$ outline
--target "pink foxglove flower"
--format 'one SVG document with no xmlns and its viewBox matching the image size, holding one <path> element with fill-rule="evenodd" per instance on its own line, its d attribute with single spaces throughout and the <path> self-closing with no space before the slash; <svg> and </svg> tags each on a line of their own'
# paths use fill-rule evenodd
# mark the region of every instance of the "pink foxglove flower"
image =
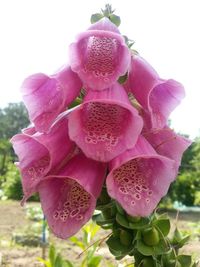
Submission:
<svg viewBox="0 0 200 267">
<path fill-rule="evenodd" d="M 164 127 L 163 129 L 159 129 L 151 132 L 151 131 L 144 134 L 145 138 L 147 139 L 157 152 L 159 154 L 167 157 L 176 161 L 177 171 L 181 163 L 181 161 L 184 151 L 190 146 L 192 142 L 188 139 L 180 135 L 175 133 L 173 130 L 168 127 Z"/>
<path fill-rule="evenodd" d="M 108 162 L 126 150 L 131 148 L 134 146 L 141 131 L 143 124 L 142 120 L 137 111 L 131 104 L 125 91 L 122 86 L 117 83 L 106 90 L 100 91 L 89 90 L 87 95 L 85 96 L 83 104 L 69 114 L 69 136 L 81 149 L 87 157 L 104 162 Z"/>
<path fill-rule="evenodd" d="M 161 79 L 155 70 L 142 58 L 138 56 L 133 56 L 131 61 L 131 65 L 127 81 L 125 85 L 126 91 L 132 92 L 134 96 L 144 110 L 144 117 L 148 128 L 161 128 L 165 126 L 167 121 L 170 114 L 176 107 L 181 101 L 185 95 L 184 89 L 182 85 L 176 81 L 171 79 L 169 80 L 165 80 Z"/>
<path fill-rule="evenodd" d="M 19 162 L 17 165 L 20 170 L 22 178 L 22 183 L 24 194 L 24 200 L 25 200 L 37 191 L 37 185 L 50 171 L 53 172 L 62 167 L 69 158 L 71 153 L 74 151 L 75 145 L 68 137 L 68 121 L 66 117 L 59 121 L 50 129 L 49 133 L 40 133 L 36 132 L 34 128 L 29 128 L 24 130 L 24 133 L 15 135 L 11 140 L 15 151 L 19 158 Z"/>
<path fill-rule="evenodd" d="M 97 199 L 100 194 L 105 177 L 106 171 L 106 165 L 89 159 L 82 154 L 78 154 L 69 161 L 59 173 L 47 177 L 40 183 L 38 187 L 42 208 L 49 225 L 54 234 L 61 238 L 67 238 L 75 234 L 91 217 L 95 209 Z"/>
<path fill-rule="evenodd" d="M 29 115 L 30 119 L 34 124 L 37 131 L 43 132 L 47 132 L 53 122 L 60 113 L 65 110 L 70 103 L 77 97 L 80 91 L 82 84 L 76 73 L 72 72 L 71 67 L 65 67 L 60 71 L 51 76 L 40 73 L 29 76 L 24 82 L 21 89 L 23 96 L 23 100 L 28 110 Z"/>
<path fill-rule="evenodd" d="M 128 214 L 135 216 L 147 216 L 151 214 L 160 200 L 167 192 L 170 184 L 175 178 L 177 173 L 174 161 L 158 154 L 156 152 L 150 144 L 141 136 L 140 136 L 136 145 L 130 150 L 125 151 L 124 153 L 114 159 L 110 164 L 110 172 L 107 178 L 107 189 L 110 196 L 118 201 Z"/>
<path fill-rule="evenodd" d="M 78 35 L 76 42 L 71 44 L 69 53 L 71 65 L 72 70 L 77 73 L 83 82 L 84 86 L 96 90 L 101 90 L 110 87 L 119 77 L 127 72 L 130 62 L 131 55 L 129 50 L 125 43 L 124 38 L 118 33 L 118 29 L 108 19 L 104 18 L 102 21 L 98 22 L 90 27 L 90 29 Z"/>
</svg>

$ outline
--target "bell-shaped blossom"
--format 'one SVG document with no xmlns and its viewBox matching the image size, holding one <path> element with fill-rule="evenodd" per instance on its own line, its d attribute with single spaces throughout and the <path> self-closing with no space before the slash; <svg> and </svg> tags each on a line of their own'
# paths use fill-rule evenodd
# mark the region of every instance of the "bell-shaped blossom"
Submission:
<svg viewBox="0 0 200 267">
<path fill-rule="evenodd" d="M 87 157 L 104 162 L 108 162 L 126 150 L 134 146 L 141 131 L 143 124 L 142 120 L 137 111 L 131 104 L 125 91 L 122 86 L 117 83 L 104 91 L 97 91 L 89 90 L 87 95 L 85 96 L 83 104 L 81 105 L 69 114 L 69 136 L 81 149 Z"/>
<path fill-rule="evenodd" d="M 183 86 L 178 82 L 172 79 L 166 80 L 161 79 L 156 71 L 142 58 L 138 56 L 133 56 L 131 61 L 128 79 L 125 86 L 128 92 L 132 92 L 134 96 L 141 106 L 142 105 L 144 118 L 148 128 L 161 128 L 165 126 L 167 121 L 170 114 L 176 107 L 181 101 L 184 98 L 185 94 Z"/>
<path fill-rule="evenodd" d="M 66 109 L 67 107 L 78 95 L 82 86 L 82 83 L 77 74 L 73 72 L 69 66 L 68 66 L 51 76 L 48 76 L 42 73 L 38 73 L 30 76 L 23 82 L 21 90 L 22 92 L 24 102 L 28 111 L 31 122 L 33 122 L 35 126 L 37 131 L 42 132 L 47 132 L 50 127 L 52 123 L 60 113 Z"/>
<path fill-rule="evenodd" d="M 29 128 L 24 130 L 22 134 L 17 134 L 11 139 L 15 152 L 18 156 L 19 160 L 18 166 L 20 170 L 22 178 L 22 183 L 24 195 L 24 201 L 29 197 L 35 192 L 37 191 L 37 185 L 50 171 L 53 172 L 62 167 L 70 157 L 70 155 L 74 152 L 75 144 L 69 139 L 68 132 L 68 121 L 66 117 L 60 120 L 52 127 L 48 133 L 40 133 L 36 132 L 34 128 Z"/>
<path fill-rule="evenodd" d="M 96 90 L 101 90 L 110 87 L 120 76 L 125 74 L 127 71 L 130 63 L 131 55 L 129 50 L 125 43 L 123 36 L 119 34 L 114 24 L 107 19 L 103 19 L 103 20 L 94 24 L 86 31 L 78 35 L 76 42 L 72 43 L 69 50 L 70 64 L 73 71 L 77 73 L 83 82 L 84 86 Z"/>
<path fill-rule="evenodd" d="M 144 133 L 144 136 L 157 152 L 159 154 L 167 157 L 171 159 L 175 160 L 177 169 L 178 171 L 179 165 L 180 167 L 182 157 L 185 150 L 190 146 L 192 142 L 188 139 L 183 136 L 176 134 L 173 130 L 168 127 L 164 127 L 163 129 L 159 129 L 157 130 Z"/>
<path fill-rule="evenodd" d="M 61 171 L 54 175 L 47 177 L 39 184 L 38 189 L 41 203 L 43 211 L 52 232 L 57 236 L 64 239 L 74 235 L 92 216 L 95 209 L 97 199 L 100 194 L 106 173 L 106 165 L 102 163 L 94 161 L 85 157 L 84 155 L 78 154 L 71 159 L 64 167 Z"/>
<path fill-rule="evenodd" d="M 133 216 L 146 216 L 150 215 L 157 205 L 160 200 L 167 192 L 170 184 L 175 178 L 177 173 L 174 161 L 166 157 L 159 155 L 147 141 L 144 137 L 140 136 L 136 145 L 130 150 L 125 151 L 124 153 L 114 159 L 110 163 L 110 172 L 106 180 L 108 193 L 113 198 L 117 200 L 126 211 L 129 214 Z"/>
</svg>

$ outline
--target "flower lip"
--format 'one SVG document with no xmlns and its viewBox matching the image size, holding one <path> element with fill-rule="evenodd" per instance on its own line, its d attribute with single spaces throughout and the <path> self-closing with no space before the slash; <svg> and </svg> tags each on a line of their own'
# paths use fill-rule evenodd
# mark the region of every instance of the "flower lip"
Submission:
<svg viewBox="0 0 200 267">
<path fill-rule="evenodd" d="M 47 219 L 47 221 L 54 234 L 64 239 L 76 233 L 91 217 L 94 211 L 96 204 L 96 200 L 100 194 L 105 177 L 107 165 L 87 158 L 81 153 L 79 153 L 72 158 L 59 172 L 54 175 L 46 176 L 38 185 L 38 190 L 41 200 L 42 208 Z"/>
<path fill-rule="evenodd" d="M 161 198 L 167 193 L 170 183 L 175 179 L 177 172 L 174 160 L 158 155 L 151 145 L 143 138 L 139 137 L 138 141 L 135 147 L 126 151 L 111 161 L 109 165 L 110 172 L 106 180 L 108 192 L 110 196 L 119 202 L 129 215 L 136 216 L 147 216 L 152 213 L 153 210 L 157 205 Z"/>
<path fill-rule="evenodd" d="M 120 34 L 113 32 L 101 30 L 89 30 L 78 35 L 76 42 L 72 43 L 70 47 L 70 55 L 71 67 L 73 71 L 77 72 L 86 87 L 95 88 L 95 90 L 102 90 L 108 87 L 116 81 L 119 77 L 127 72 L 130 63 L 131 57 L 130 52 L 128 48 L 125 43 L 124 38 Z"/>
<path fill-rule="evenodd" d="M 111 88 L 106 91 L 97 92 L 91 91 L 86 97 L 86 99 L 81 106 L 69 114 L 69 137 L 80 147 L 87 157 L 104 162 L 107 162 L 114 158 L 127 149 L 131 148 L 135 143 L 142 128 L 142 120 L 139 116 L 137 111 L 129 102 L 128 97 L 124 95 L 124 90 L 119 86 L 116 88 Z M 120 89 L 119 94 L 114 89 Z M 123 101 L 120 101 L 120 96 Z"/>
</svg>

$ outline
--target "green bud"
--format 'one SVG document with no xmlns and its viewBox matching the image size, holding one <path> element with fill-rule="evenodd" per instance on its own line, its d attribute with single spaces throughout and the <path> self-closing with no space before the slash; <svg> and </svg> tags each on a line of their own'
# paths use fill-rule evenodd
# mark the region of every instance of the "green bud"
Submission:
<svg viewBox="0 0 200 267">
<path fill-rule="evenodd" d="M 159 234 L 157 230 L 153 227 L 151 228 L 150 228 L 143 230 L 142 235 L 144 243 L 149 246 L 154 246 L 158 244 L 160 240 Z"/>
<path fill-rule="evenodd" d="M 120 229 L 118 224 L 116 223 L 114 223 L 112 227 L 112 232 L 114 237 L 119 237 L 120 235 L 120 233 L 121 229 Z"/>
<path fill-rule="evenodd" d="M 133 238 L 131 233 L 125 230 L 121 230 L 120 233 L 120 240 L 121 244 L 123 244 L 125 246 L 129 247 L 131 245 Z"/>
<path fill-rule="evenodd" d="M 154 267 L 154 262 L 152 258 L 151 257 L 147 257 L 143 259 L 140 265 L 142 267 Z"/>
<path fill-rule="evenodd" d="M 135 223 L 140 221 L 141 219 L 141 217 L 137 216 L 133 217 L 127 214 L 127 216 L 126 216 L 129 222 Z"/>
</svg>

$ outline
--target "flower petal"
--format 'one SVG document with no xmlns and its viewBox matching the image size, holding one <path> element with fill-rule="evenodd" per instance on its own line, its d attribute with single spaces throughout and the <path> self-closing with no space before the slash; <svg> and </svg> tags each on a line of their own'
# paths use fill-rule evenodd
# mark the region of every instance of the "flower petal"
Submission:
<svg viewBox="0 0 200 267">
<path fill-rule="evenodd" d="M 131 67 L 128 79 L 125 85 L 126 91 L 131 91 L 144 110 L 144 118 L 148 128 L 161 128 L 165 126 L 169 116 L 171 112 L 172 112 L 185 96 L 184 89 L 182 85 L 176 81 L 171 79 L 167 80 L 160 79 L 157 73 L 145 60 L 137 56 L 133 56 L 131 63 Z"/>
<path fill-rule="evenodd" d="M 124 89 L 118 84 L 116 84 L 112 87 L 102 91 L 94 91 L 90 90 L 86 96 L 82 105 L 78 108 L 69 114 L 69 136 L 81 149 L 87 157 L 100 161 L 105 162 L 109 161 L 123 152 L 127 149 L 132 148 L 136 142 L 143 126 L 142 120 L 138 114 L 136 109 L 133 108 Z"/>
<path fill-rule="evenodd" d="M 130 52 L 128 48 L 125 43 L 124 38 L 120 35 L 116 33 L 110 31 L 96 30 L 90 30 L 83 33 L 78 36 L 77 42 L 71 44 L 69 53 L 71 65 L 72 70 L 76 72 L 84 83 L 85 87 L 89 87 L 94 90 L 101 90 L 111 86 L 119 77 L 127 72 L 130 62 Z"/>
<path fill-rule="evenodd" d="M 47 75 L 40 73 L 29 76 L 24 82 L 21 89 L 23 96 L 23 100 L 28 110 L 29 115 L 30 119 L 35 125 L 37 131 L 43 132 L 48 131 L 52 123 L 59 114 L 61 112 L 65 110 L 67 106 L 76 98 L 79 93 L 82 84 L 80 80 L 76 74 L 71 71 L 70 67 L 66 67 L 59 72 L 49 77 Z"/>
<path fill-rule="evenodd" d="M 44 134 L 36 132 L 34 132 L 34 128 L 26 129 L 24 134 L 17 134 L 11 139 L 15 152 L 18 156 L 20 161 L 18 166 L 20 169 L 22 177 L 22 182 L 23 190 L 25 195 L 25 199 L 31 196 L 36 190 L 37 185 L 51 169 L 52 170 L 56 171 L 56 169 L 61 168 L 63 164 L 67 161 L 69 157 L 71 152 L 74 151 L 75 144 L 70 141 L 68 135 L 68 123 L 67 118 L 64 118 L 58 122 L 54 126 L 48 134 Z"/>
<path fill-rule="evenodd" d="M 144 138 L 140 136 L 137 143 L 134 148 L 125 152 L 111 161 L 110 166 L 111 171 L 108 176 L 106 181 L 107 185 L 107 189 L 110 196 L 118 201 L 126 211 L 129 214 L 133 216 L 146 216 L 150 215 L 157 205 L 160 200 L 167 192 L 170 184 L 175 178 L 177 174 L 174 161 L 162 156 L 158 155 L 148 142 Z"/>
<path fill-rule="evenodd" d="M 70 161 L 59 174 L 47 177 L 38 187 L 42 208 L 50 227 L 54 234 L 63 239 L 67 238 L 75 234 L 92 216 L 96 205 L 96 200 L 100 193 L 105 177 L 106 165 L 87 159 L 84 155 L 79 154 Z"/>
<path fill-rule="evenodd" d="M 177 167 L 177 171 L 181 163 L 181 159 L 184 152 L 191 144 L 192 142 L 188 139 L 183 136 L 176 134 L 173 130 L 168 127 L 165 127 L 165 128 L 150 132 L 144 133 L 145 137 L 148 141 L 154 148 L 157 152 L 159 154 L 167 157 L 171 159 L 175 160 Z"/>
<path fill-rule="evenodd" d="M 88 29 L 89 30 L 95 30 L 110 31 L 120 34 L 120 32 L 117 26 L 113 23 L 107 18 L 105 17 L 103 18 L 97 22 L 91 25 Z"/>
</svg>

